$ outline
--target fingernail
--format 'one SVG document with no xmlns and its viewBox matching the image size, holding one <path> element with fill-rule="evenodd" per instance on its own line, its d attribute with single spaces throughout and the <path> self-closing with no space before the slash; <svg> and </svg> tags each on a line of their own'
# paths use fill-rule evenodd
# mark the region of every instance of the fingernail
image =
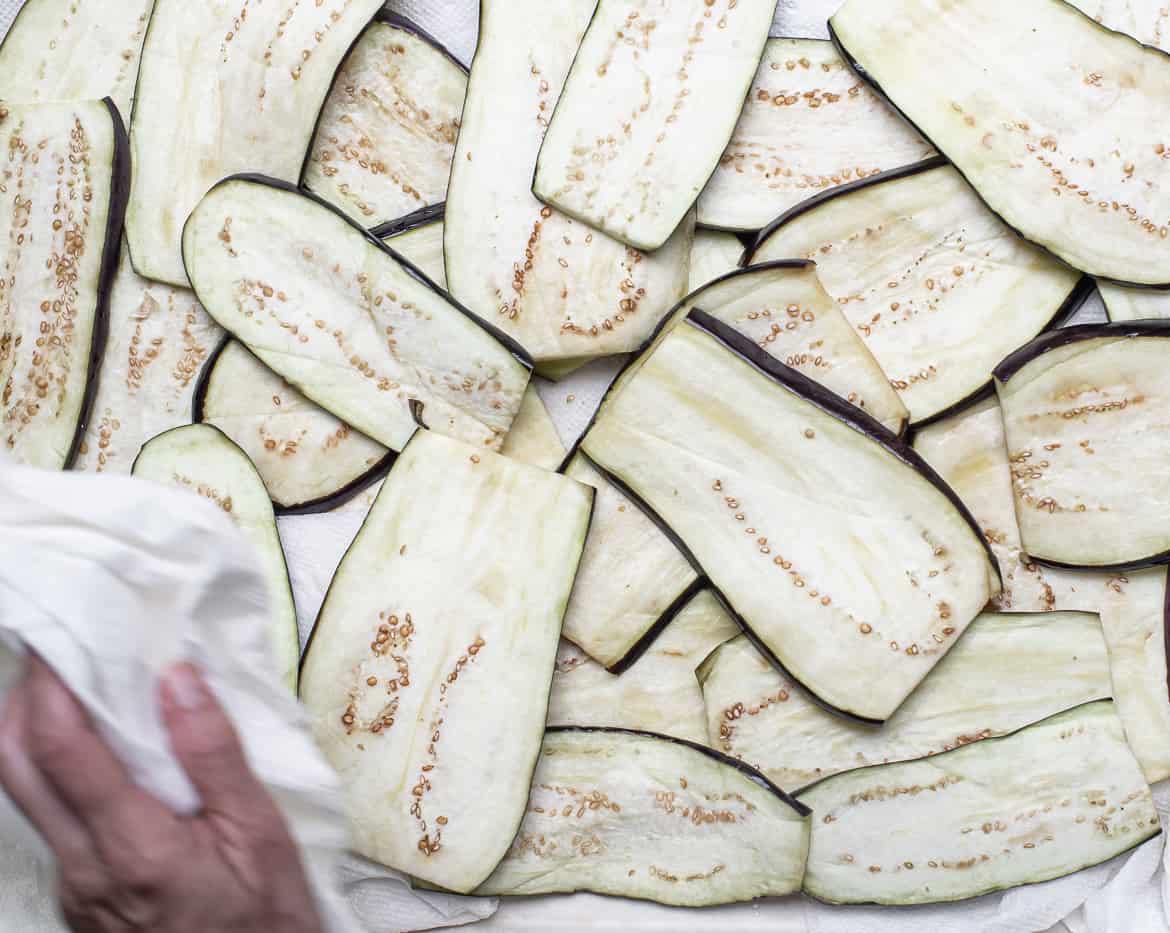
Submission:
<svg viewBox="0 0 1170 933">
<path fill-rule="evenodd" d="M 209 691 L 201 674 L 191 664 L 180 664 L 171 668 L 164 676 L 163 683 L 171 701 L 179 708 L 186 711 L 195 711 L 206 705 L 210 699 Z"/>
</svg>

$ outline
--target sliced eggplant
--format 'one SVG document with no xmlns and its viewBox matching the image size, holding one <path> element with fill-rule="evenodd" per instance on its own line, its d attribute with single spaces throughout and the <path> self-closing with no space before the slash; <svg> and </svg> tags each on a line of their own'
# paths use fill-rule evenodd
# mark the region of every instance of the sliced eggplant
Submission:
<svg viewBox="0 0 1170 933">
<path fill-rule="evenodd" d="M 1166 468 L 1170 445 L 1169 390 L 1164 377 L 1170 362 L 1170 321 L 1128 324 L 1084 325 L 1053 332 L 1020 349 L 997 368 L 996 379 L 1011 467 L 1016 508 L 1024 551 L 1035 561 L 1073 568 L 1104 570 L 1132 569 L 1170 561 L 1170 476 Z"/>
<path fill-rule="evenodd" d="M 524 821 L 506 859 L 477 893 L 488 895 L 526 895 L 586 891 L 690 907 L 729 903 L 792 893 L 800 888 L 809 843 L 810 819 L 806 810 L 756 772 L 700 746 L 667 737 L 622 729 L 549 729 L 543 744 Z"/>
<path fill-rule="evenodd" d="M 110 96 L 125 120 L 129 119 L 141 50 L 155 0 L 119 0 L 115 3 L 78 2 L 74 0 L 25 0 L 0 45 L 0 98 L 27 103 L 94 100 Z"/>
<path fill-rule="evenodd" d="M 703 744 L 707 743 L 706 712 L 695 669 L 719 645 L 738 634 L 739 629 L 711 592 L 704 591 L 695 596 L 678 614 L 639 659 L 619 676 L 612 674 L 569 641 L 561 641 L 551 692 L 548 719 L 549 726 L 593 726 L 618 727 L 654 732 Z"/>
<path fill-rule="evenodd" d="M 547 470 L 556 471 L 565 458 L 566 451 L 550 415 L 534 385 L 530 384 L 525 393 L 518 413 L 500 451 L 503 455 Z"/>
<path fill-rule="evenodd" d="M 781 787 L 797 787 L 854 768 L 926 757 L 1009 732 L 1086 702 L 1111 698 L 1110 666 L 1099 617 L 1084 612 L 1022 615 L 991 613 L 979 616 L 958 643 L 884 727 L 878 730 L 845 721 L 820 709 L 804 696 L 798 685 L 782 676 L 741 636 L 717 648 L 699 670 L 711 746 L 759 768 Z"/>
<path fill-rule="evenodd" d="M 1157 319 L 1161 320 L 1170 319 L 1170 293 L 1160 291 L 1122 287 L 1103 282 L 1097 286 L 1111 322 L 1126 322 L 1140 320 Z"/>
<path fill-rule="evenodd" d="M 691 251 L 688 292 L 692 292 L 711 281 L 735 270 L 738 266 L 743 250 L 743 245 L 734 234 L 717 231 L 700 229 L 696 231 Z"/>
<path fill-rule="evenodd" d="M 537 154 L 568 71 L 597 0 L 561 0 L 552 11 L 545 0 L 484 0 L 480 8 L 480 34 L 450 182 L 445 233 L 447 278 L 452 295 L 520 341 L 548 375 L 545 364 L 578 365 L 594 357 L 636 350 L 663 316 L 686 292 L 693 221 L 688 220 L 666 246 L 651 255 L 643 254 L 538 202 L 530 190 Z"/>
<path fill-rule="evenodd" d="M 990 391 L 992 369 L 1007 355 L 1077 308 L 1091 287 L 1078 288 L 1079 275 L 1008 230 L 982 203 L 958 173 L 942 160 L 934 160 L 835 190 L 796 208 L 765 230 L 747 257 L 753 263 L 783 258 L 815 259 L 822 284 L 863 339 L 910 412 L 913 424 L 922 424 L 958 409 L 978 393 Z"/>
<path fill-rule="evenodd" d="M 1101 609 L 1101 619 L 1108 648 L 1115 702 L 1124 725 L 1128 743 L 1138 760 L 1148 783 L 1153 784 L 1170 778 L 1170 690 L 1168 684 L 1167 627 L 1170 622 L 1167 601 L 1167 575 L 1163 568 L 1110 578 L 1108 596 Z"/>
<path fill-rule="evenodd" d="M 115 104 L 105 101 L 19 105 L 0 104 L 0 145 L 7 154 L 0 191 L 0 388 L 0 449 L 21 463 L 48 469 L 66 469 L 73 463 L 85 434 L 105 342 L 110 294 L 117 270 L 130 170 L 126 135 Z"/>
<path fill-rule="evenodd" d="M 372 227 L 444 200 L 467 86 L 467 70 L 441 45 L 411 22 L 383 9 L 362 35 L 343 64 L 326 101 L 304 171 L 302 183 L 366 227 Z"/>
<path fill-rule="evenodd" d="M 272 648 L 277 672 L 292 692 L 296 690 L 300 645 L 296 612 L 284 554 L 277 530 L 275 516 L 263 483 L 246 453 L 216 428 L 206 425 L 187 425 L 164 432 L 144 445 L 133 465 L 133 474 L 141 478 L 189 490 L 209 501 L 228 515 L 253 546 L 268 586 Z"/>
<path fill-rule="evenodd" d="M 400 449 L 416 428 L 409 402 L 422 402 L 430 428 L 487 448 L 498 448 L 520 405 L 531 372 L 518 347 L 458 305 L 411 266 L 339 212 L 312 197 L 270 179 L 242 176 L 220 182 L 203 200 L 186 225 L 183 254 L 195 289 L 207 311 L 264 363 L 309 398 L 368 437 L 393 450 Z"/>
<path fill-rule="evenodd" d="M 1149 127 L 1157 125 L 1170 89 L 1170 57 L 1099 24 L 1062 0 L 850 0 L 830 20 L 830 30 L 849 61 L 872 84 L 883 92 L 957 168 L 1005 223 L 1082 272 L 1122 284 L 1170 286 L 1170 166 Z"/>
<path fill-rule="evenodd" d="M 578 452 L 567 462 L 565 474 L 596 489 L 594 516 L 564 622 L 564 636 L 613 674 L 629 667 L 672 619 L 684 608 L 702 587 L 698 574 L 666 533 Z"/>
<path fill-rule="evenodd" d="M 335 75 L 348 50 L 382 4 L 382 0 L 317 0 L 313 3 L 248 5 L 242 13 L 238 3 L 157 0 L 143 47 L 131 128 L 135 172 L 126 222 L 127 241 L 135 268 L 143 277 L 180 286 L 189 285 L 181 254 L 184 222 L 211 187 L 225 177 L 240 171 L 260 172 L 290 182 L 297 182 L 319 117 Z"/>
<path fill-rule="evenodd" d="M 916 432 L 913 441 L 916 451 L 948 482 L 975 517 L 1000 566 L 1004 591 L 991 601 L 991 608 L 1002 612 L 1099 611 L 1106 592 L 1103 575 L 1047 567 L 1034 563 L 1023 553 L 1012 490 L 1012 474 L 998 401 L 993 397 L 979 401 L 971 407 Z"/>
<path fill-rule="evenodd" d="M 504 856 L 524 815 L 530 776 L 538 759 L 562 618 L 589 522 L 592 491 L 573 480 L 422 430 L 400 454 L 374 506 L 332 581 L 304 659 L 301 692 L 317 742 L 344 781 L 356 850 L 362 855 L 454 892 L 468 893 L 484 881 Z"/>
<path fill-rule="evenodd" d="M 759 230 L 780 215 L 813 195 L 933 156 L 933 149 L 854 74 L 828 40 L 769 38 L 763 58 L 730 143 L 698 202 L 698 222 L 704 226 L 744 232 Z"/>
<path fill-rule="evenodd" d="M 1128 746 L 1119 716 L 1110 701 L 1079 706 L 1004 737 L 987 740 L 917 761 L 864 768 L 832 777 L 797 795 L 815 814 L 804 893 L 831 903 L 923 904 L 959 900 L 1015 886 L 1058 878 L 1107 860 L 1160 833 L 1159 819 L 1148 787 Z"/>
<path fill-rule="evenodd" d="M 539 154 L 533 190 L 543 202 L 637 249 L 653 251 L 665 244 L 686 217 L 716 169 L 732 135 L 762 57 L 776 4 L 769 0 L 600 0 L 565 83 Z"/>
<path fill-rule="evenodd" d="M 383 232 L 375 231 L 386 245 L 405 258 L 441 287 L 447 289 L 443 250 L 444 227 L 442 210 L 427 209 L 380 228 Z"/>
<path fill-rule="evenodd" d="M 1073 5 L 1109 29 L 1125 33 L 1145 44 L 1170 51 L 1170 34 L 1167 29 L 1170 24 L 1170 16 L 1163 0 L 1069 0 Z"/>
<path fill-rule="evenodd" d="M 888 719 L 956 641 L 973 618 L 999 590 L 996 567 L 976 524 L 948 486 L 911 450 L 870 417 L 774 358 L 730 327 L 696 310 L 685 324 L 670 331 L 605 402 L 580 449 L 663 523 L 722 595 L 753 639 L 822 703 L 846 715 L 877 723 Z"/>
</svg>

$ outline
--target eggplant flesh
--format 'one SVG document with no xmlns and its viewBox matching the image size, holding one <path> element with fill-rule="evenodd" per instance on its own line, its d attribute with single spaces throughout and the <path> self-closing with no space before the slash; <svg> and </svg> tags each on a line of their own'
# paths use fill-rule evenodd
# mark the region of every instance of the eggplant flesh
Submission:
<svg viewBox="0 0 1170 933">
<path fill-rule="evenodd" d="M 300 644 L 296 610 L 283 551 L 272 506 L 258 473 L 246 454 L 220 431 L 209 425 L 186 425 L 163 433 L 144 445 L 133 466 L 133 474 L 141 478 L 188 490 L 211 503 L 226 514 L 253 546 L 268 586 L 271 629 L 272 656 L 280 678 L 292 691 L 296 690 Z"/>
<path fill-rule="evenodd" d="M 447 288 L 443 250 L 444 226 L 441 216 L 398 231 L 383 238 L 383 242 L 418 268 L 428 277 L 443 289 Z"/>
<path fill-rule="evenodd" d="M 1021 234 L 1087 274 L 1125 284 L 1169 286 L 1170 170 L 1170 166 L 1143 129 L 1158 123 L 1170 90 L 1170 58 L 1106 28 L 1062 0 L 850 0 L 830 20 L 830 29 L 847 56 L 963 174 L 993 211 Z"/>
<path fill-rule="evenodd" d="M 548 724 L 552 726 L 591 726 L 620 727 L 672 736 L 701 744 L 707 744 L 706 712 L 695 669 L 720 644 L 737 635 L 740 630 L 713 595 L 705 590 L 693 598 L 673 619 L 639 659 L 619 676 L 612 674 L 569 641 L 563 640 L 558 654 L 549 705 Z"/>
<path fill-rule="evenodd" d="M 784 212 L 816 194 L 933 156 L 933 149 L 857 77 L 827 40 L 769 38 L 765 52 L 731 141 L 698 202 L 698 221 L 701 226 L 745 232 L 759 230 Z"/>
<path fill-rule="evenodd" d="M 615 481 L 625 486 L 668 528 L 734 610 L 749 635 L 820 702 L 846 715 L 877 722 L 887 720 L 941 659 L 999 587 L 996 570 L 974 521 L 942 480 L 876 422 L 771 357 L 727 326 L 694 312 L 688 321 L 667 334 L 603 405 L 580 449 Z"/>
<path fill-rule="evenodd" d="M 578 365 L 593 358 L 638 349 L 661 318 L 686 292 L 693 217 L 689 217 L 665 246 L 651 254 L 639 252 L 539 202 L 532 192 L 532 179 L 538 153 L 570 65 L 595 8 L 596 0 L 562 0 L 553 11 L 545 0 L 485 0 L 481 5 L 480 33 L 450 181 L 444 234 L 447 278 L 453 296 L 518 340 L 549 375 L 548 366 Z"/>
<path fill-rule="evenodd" d="M 576 481 L 422 430 L 400 454 L 374 506 L 334 576 L 304 658 L 301 693 L 316 741 L 343 780 L 357 852 L 447 890 L 466 894 L 484 881 L 504 856 L 525 812 L 529 781 L 539 753 L 562 618 L 589 521 L 593 492 Z"/>
<path fill-rule="evenodd" d="M 382 13 L 362 35 L 343 64 L 326 101 L 301 182 L 368 228 L 444 200 L 467 86 L 467 71 L 448 53 L 407 22 Z"/>
<path fill-rule="evenodd" d="M 831 777 L 797 796 L 815 812 L 804 892 L 826 902 L 908 905 L 960 900 L 1014 886 L 1062 877 L 1127 851 L 1162 831 L 1149 789 L 1128 746 L 1120 718 L 1111 702 L 1100 700 L 1054 716 L 1008 736 L 986 740 L 922 760 L 861 769 Z"/>
<path fill-rule="evenodd" d="M 410 401 L 422 402 L 430 428 L 486 448 L 498 448 L 519 407 L 531 373 L 517 351 L 393 253 L 330 206 L 278 183 L 249 176 L 225 180 L 209 193 L 186 224 L 183 254 L 195 289 L 207 311 L 269 367 L 306 396 L 365 435 L 391 449 L 399 450 L 416 429 Z"/>
<path fill-rule="evenodd" d="M 243 16 L 237 3 L 157 0 L 143 48 L 130 135 L 135 169 L 125 232 L 135 268 L 144 277 L 178 286 L 188 285 L 182 254 L 183 225 L 208 190 L 225 177 L 241 171 L 259 172 L 290 182 L 298 182 L 320 113 L 340 64 L 353 43 L 381 6 L 383 0 L 318 0 L 314 3 L 271 3 L 247 8 Z"/>
<path fill-rule="evenodd" d="M 1109 662 L 1098 616 L 1089 613 L 1011 614 L 988 613 L 979 616 L 952 651 L 881 729 L 876 730 L 835 717 L 810 702 L 797 684 L 777 673 L 743 636 L 718 647 L 700 671 L 710 745 L 754 766 L 782 787 L 795 788 L 855 768 L 926 757 L 1014 731 L 1039 720 L 1087 702 L 1112 697 Z"/>
<path fill-rule="evenodd" d="M 550 415 L 534 385 L 530 384 L 526 390 L 520 408 L 500 450 L 504 456 L 551 471 L 556 471 L 565 458 L 566 452 Z"/>
<path fill-rule="evenodd" d="M 1128 322 L 1140 320 L 1161 320 L 1170 319 L 1170 293 L 1160 291 L 1122 287 L 1101 282 L 1098 289 L 1111 322 Z"/>
<path fill-rule="evenodd" d="M 916 425 L 924 423 L 951 411 L 990 386 L 992 370 L 1004 357 L 1039 334 L 1056 318 L 1069 310 L 1080 276 L 1016 235 L 987 210 L 953 167 L 936 161 L 869 179 L 794 210 L 763 233 L 750 255 L 751 263 L 794 257 L 816 260 L 818 277 L 883 369 Z"/>
<path fill-rule="evenodd" d="M 734 234 L 712 230 L 698 229 L 695 234 L 690 256 L 688 293 L 693 292 L 710 282 L 737 269 L 744 246 Z"/>
<path fill-rule="evenodd" d="M 0 105 L 0 139 L 7 157 L 0 207 L 0 236 L 4 271 L 0 286 L 0 449 L 21 463 L 50 470 L 72 466 L 83 438 L 94 395 L 107 324 L 109 298 L 120 251 L 120 235 L 129 171 L 125 134 L 115 106 L 108 100 L 100 102 Z"/>
<path fill-rule="evenodd" d="M 1129 569 L 1170 560 L 1170 495 L 1165 488 L 1170 429 L 1167 407 L 1170 403 L 1164 378 L 1170 359 L 1170 323 L 1154 322 L 1143 324 L 1090 325 L 1058 331 L 1024 348 L 997 370 L 997 389 L 1002 410 L 1023 550 L 1034 560 L 1077 569 Z"/>
<path fill-rule="evenodd" d="M 691 907 L 723 904 L 791 893 L 799 889 L 808 848 L 810 820 L 806 812 L 759 775 L 696 745 L 646 733 L 603 729 L 550 729 L 545 738 L 524 821 L 505 860 L 477 893 L 485 895 L 526 895 L 586 891 Z"/>
<path fill-rule="evenodd" d="M 775 7 L 772 0 L 600 0 L 567 78 L 538 157 L 533 191 L 542 201 L 635 248 L 652 251 L 661 247 L 681 224 L 713 174 L 732 135 L 764 50 Z"/>
<path fill-rule="evenodd" d="M 1130 35 L 1144 44 L 1170 51 L 1170 37 L 1167 33 L 1167 12 L 1163 0 L 1068 0 L 1071 4 L 1107 28 Z"/>
</svg>

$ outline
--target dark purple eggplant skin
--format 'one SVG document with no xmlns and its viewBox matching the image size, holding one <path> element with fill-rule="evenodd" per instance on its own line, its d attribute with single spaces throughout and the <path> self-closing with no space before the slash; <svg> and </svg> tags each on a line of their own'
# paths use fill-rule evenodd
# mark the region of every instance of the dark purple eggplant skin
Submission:
<svg viewBox="0 0 1170 933">
<path fill-rule="evenodd" d="M 388 240 L 394 237 L 443 220 L 445 213 L 445 201 L 441 203 L 421 208 L 402 217 L 374 226 L 370 231 L 373 236 L 381 240 Z"/>
<path fill-rule="evenodd" d="M 728 756 L 709 747 L 687 740 L 648 731 L 611 727 L 579 726 L 551 726 L 546 729 L 546 734 L 579 734 L 625 736 L 651 739 L 693 750 L 712 760 L 729 767 L 746 776 L 784 802 L 803 818 L 811 815 L 813 811 L 794 796 L 780 788 L 762 773 L 741 760 Z"/>
<path fill-rule="evenodd" d="M 710 586 L 710 582 L 701 576 L 682 591 L 635 644 L 627 652 L 620 660 L 607 668 L 608 672 L 613 675 L 622 675 L 639 661 L 668 627 L 697 596 Z"/>
</svg>

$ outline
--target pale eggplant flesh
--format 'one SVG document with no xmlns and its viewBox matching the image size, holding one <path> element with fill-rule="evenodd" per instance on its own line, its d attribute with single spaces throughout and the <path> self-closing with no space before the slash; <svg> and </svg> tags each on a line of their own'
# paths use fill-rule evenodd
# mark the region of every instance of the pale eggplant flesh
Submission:
<svg viewBox="0 0 1170 933">
<path fill-rule="evenodd" d="M 715 230 L 699 229 L 695 234 L 690 256 L 690 263 L 688 293 L 692 293 L 709 282 L 736 270 L 743 251 L 743 245 L 735 234 Z"/>
</svg>

